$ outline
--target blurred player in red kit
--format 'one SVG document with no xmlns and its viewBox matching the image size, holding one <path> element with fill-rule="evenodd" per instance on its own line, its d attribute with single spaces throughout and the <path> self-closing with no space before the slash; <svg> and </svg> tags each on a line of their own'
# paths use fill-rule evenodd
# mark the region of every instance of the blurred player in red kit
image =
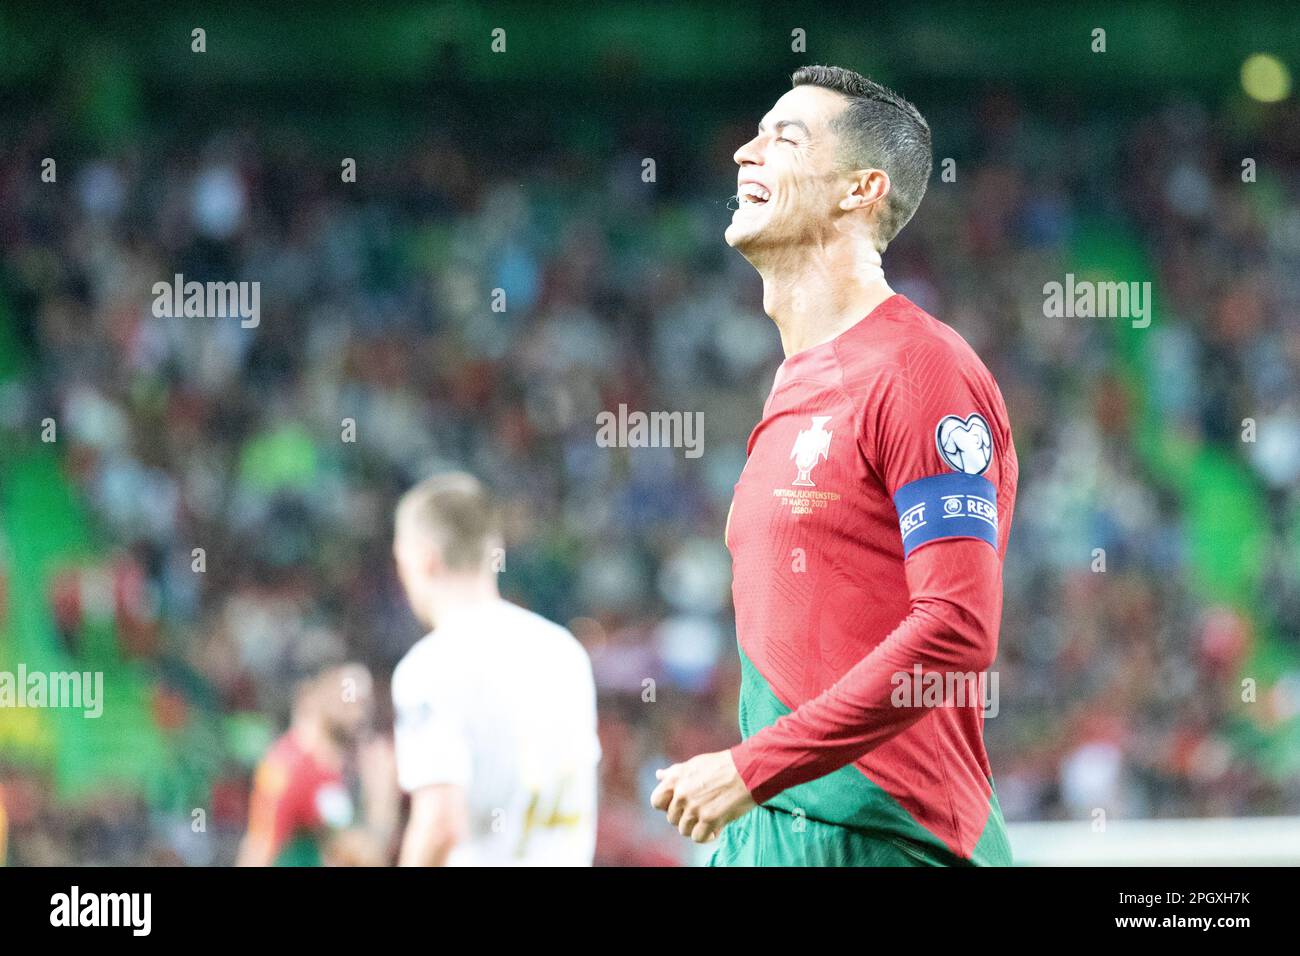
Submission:
<svg viewBox="0 0 1300 956">
<path fill-rule="evenodd" d="M 391 742 L 372 735 L 374 699 L 371 675 L 362 665 L 348 664 L 325 671 L 301 684 L 295 697 L 290 729 L 274 743 L 256 771 L 250 805 L 248 830 L 239 850 L 239 866 L 383 865 L 389 863 L 400 807 Z"/>
<path fill-rule="evenodd" d="M 713 865 L 998 865 L 1010 863 L 1010 851 L 983 742 L 983 675 L 995 657 L 1002 602 L 1002 569 L 1016 491 L 1017 461 L 1005 406 L 994 378 L 962 337 L 887 285 L 881 254 L 919 207 L 932 167 L 930 129 L 916 107 L 897 94 L 849 70 L 804 67 L 737 154 L 739 204 L 725 237 L 761 273 L 765 310 L 778 326 L 785 356 L 750 442 L 723 536 L 733 557 L 733 595 L 742 668 L 740 745 L 662 769 L 652 801 L 683 834 L 703 843 L 721 834 Z M 913 687 L 943 687 L 935 697 L 912 694 Z"/>
</svg>

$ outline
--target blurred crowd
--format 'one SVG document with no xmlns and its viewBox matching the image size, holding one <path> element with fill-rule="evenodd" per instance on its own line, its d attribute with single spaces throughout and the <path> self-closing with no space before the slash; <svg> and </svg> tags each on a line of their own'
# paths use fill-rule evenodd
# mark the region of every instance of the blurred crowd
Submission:
<svg viewBox="0 0 1300 956">
<path fill-rule="evenodd" d="M 34 422 L 55 418 L 60 469 L 87 514 L 115 583 L 116 642 L 154 694 L 144 713 L 177 746 L 189 790 L 62 794 L 49 762 L 0 756 L 13 862 L 231 862 L 253 763 L 285 723 L 293 682 L 327 663 L 359 658 L 383 680 L 420 631 L 403 604 L 390 558 L 391 508 L 406 486 L 438 467 L 469 468 L 507 501 L 506 595 L 569 626 L 590 651 L 598 684 L 603 758 L 598 864 L 679 864 L 692 851 L 647 805 L 657 766 L 735 742 L 738 673 L 722 527 L 745 447 L 782 354 L 754 272 L 721 241 L 735 176 L 730 158 L 766 105 L 759 100 L 644 177 L 656 141 L 646 130 L 598 148 L 575 142 L 498 162 L 447 134 L 360 156 L 355 182 L 344 182 L 336 152 L 254 126 L 61 159 L 56 183 L 41 182 L 40 162 L 55 149 L 42 123 L 2 149 L 0 199 L 3 299 L 26 364 L 2 388 L 5 456 L 41 455 Z M 1265 639 L 1296 661 L 1300 607 L 1300 113 L 1277 107 L 1267 124 L 1244 125 L 1229 104 L 1157 103 L 1109 116 L 1075 116 L 998 91 L 966 109 L 923 107 L 936 131 L 936 175 L 919 213 L 884 258 L 892 286 L 962 332 L 996 375 L 1008 404 L 1021 465 L 998 662 L 1000 702 L 985 731 L 1001 803 L 1009 819 L 1300 813 L 1300 767 L 1266 758 L 1265 737 L 1300 716 L 1300 672 L 1282 670 L 1243 703 L 1240 672 Z M 1217 447 L 1267 503 L 1250 603 L 1211 600 L 1197 587 L 1180 489 L 1154 472 L 1135 434 L 1145 413 L 1192 448 Z M 1088 229 L 1133 249 L 1158 293 L 1153 327 L 1126 333 L 1123 320 L 1046 318 L 1042 285 L 1064 279 Z M 630 409 L 703 412 L 705 453 L 695 460 L 672 448 L 610 449 L 596 445 L 596 415 L 626 403 Z M 155 317 L 152 287 L 179 274 L 187 280 L 261 282 L 261 319 Z M 48 595 L 66 651 L 79 654 L 77 584 L 57 575 Z M 1145 377 L 1128 374 L 1126 336 L 1158 364 Z M 1242 182 L 1242 155 L 1258 160 L 1258 182 Z M 206 809 L 206 832 L 193 832 L 190 807 Z M 1244 418 L 1258 422 L 1257 441 L 1242 441 Z M 955 157 L 955 179 L 942 180 L 942 158 Z"/>
</svg>

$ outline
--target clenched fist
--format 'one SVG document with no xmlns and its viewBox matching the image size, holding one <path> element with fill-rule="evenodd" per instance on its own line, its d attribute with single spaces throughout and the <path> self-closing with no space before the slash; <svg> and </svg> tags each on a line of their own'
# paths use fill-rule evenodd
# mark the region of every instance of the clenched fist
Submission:
<svg viewBox="0 0 1300 956">
<path fill-rule="evenodd" d="M 651 796 L 651 804 L 656 809 L 666 811 L 668 822 L 677 827 L 680 833 L 701 844 L 715 838 L 726 824 L 736 819 L 756 806 L 737 769 L 729 750 L 701 755 L 655 772 L 659 782 Z"/>
</svg>

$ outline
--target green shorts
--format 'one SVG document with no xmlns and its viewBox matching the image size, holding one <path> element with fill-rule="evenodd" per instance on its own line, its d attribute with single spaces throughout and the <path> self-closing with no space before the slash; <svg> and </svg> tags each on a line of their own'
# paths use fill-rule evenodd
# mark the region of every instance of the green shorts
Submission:
<svg viewBox="0 0 1300 956">
<path fill-rule="evenodd" d="M 875 833 L 833 825 L 782 811 L 760 806 L 727 826 L 719 838 L 719 843 L 708 866 L 784 866 L 831 867 L 964 866 L 970 864 L 947 851 L 891 834 Z"/>
</svg>

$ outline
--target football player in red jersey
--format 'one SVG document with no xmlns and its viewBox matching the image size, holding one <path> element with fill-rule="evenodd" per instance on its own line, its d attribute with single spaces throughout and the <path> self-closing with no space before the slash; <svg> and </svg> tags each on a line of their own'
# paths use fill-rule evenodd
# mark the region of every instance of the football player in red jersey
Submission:
<svg viewBox="0 0 1300 956">
<path fill-rule="evenodd" d="M 995 657 L 1001 612 L 1002 572 L 1016 490 L 1017 464 L 1004 402 L 990 372 L 960 336 L 888 286 L 881 253 L 918 209 L 932 166 L 930 129 L 916 107 L 891 90 L 846 69 L 817 66 L 802 69 L 737 154 L 739 203 L 725 236 L 763 278 L 765 310 L 776 324 L 786 356 L 749 443 L 724 533 L 733 561 L 733 595 L 742 668 L 740 745 L 662 769 L 651 801 L 681 833 L 701 843 L 721 834 L 714 865 L 996 865 L 1010 862 L 1010 851 L 983 743 L 983 675 Z"/>
<path fill-rule="evenodd" d="M 374 702 L 371 675 L 359 664 L 348 664 L 326 670 L 303 683 L 296 692 L 290 728 L 273 745 L 256 770 L 250 804 L 248 830 L 240 847 L 237 863 L 242 866 L 382 865 L 388 863 L 400 807 L 391 742 L 370 733 Z M 348 778 L 355 778 L 361 798 L 355 799 Z"/>
</svg>

